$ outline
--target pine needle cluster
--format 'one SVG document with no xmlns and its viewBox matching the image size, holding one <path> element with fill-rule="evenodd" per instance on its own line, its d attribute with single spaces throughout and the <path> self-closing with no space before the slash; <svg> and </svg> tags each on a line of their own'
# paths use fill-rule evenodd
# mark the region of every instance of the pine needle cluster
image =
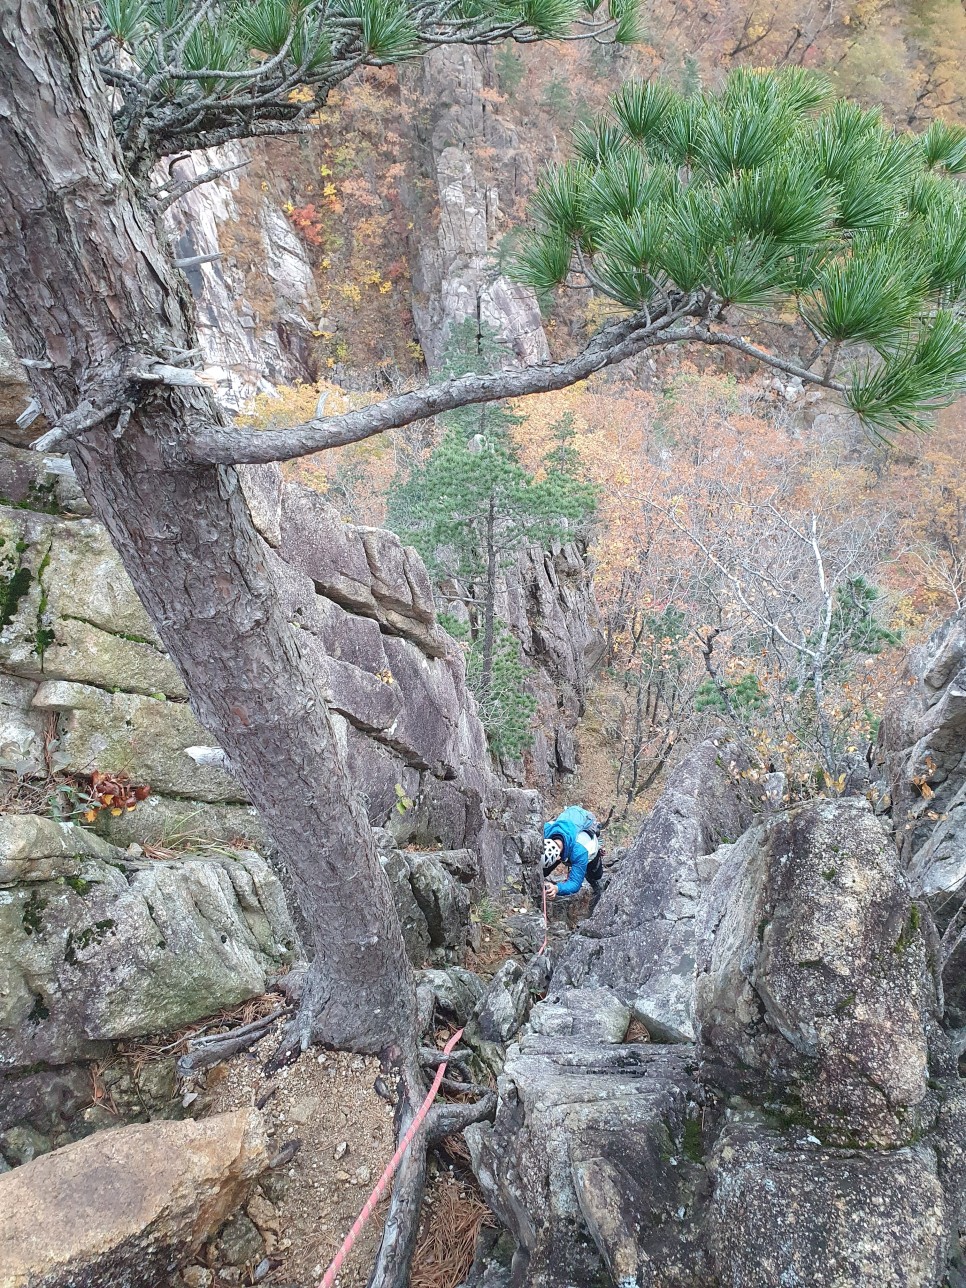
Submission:
<svg viewBox="0 0 966 1288">
<path fill-rule="evenodd" d="M 89 10 L 90 37 L 102 76 L 118 92 L 115 118 L 121 143 L 130 160 L 143 164 L 164 154 L 257 135 L 285 133 L 307 127 L 333 88 L 362 65 L 381 66 L 402 62 L 440 44 L 488 44 L 510 39 L 522 43 L 545 39 L 591 39 L 624 43 L 639 39 L 638 0 L 101 0 Z"/>
<path fill-rule="evenodd" d="M 590 287 L 636 314 L 697 317 L 715 324 L 731 309 L 774 311 L 792 305 L 815 341 L 807 366 L 840 391 L 865 422 L 879 432 L 923 425 L 924 414 L 957 398 L 966 384 L 966 332 L 961 311 L 966 294 L 966 199 L 956 176 L 966 173 L 966 129 L 937 121 L 923 135 L 896 132 L 884 123 L 881 112 L 833 98 L 823 78 L 805 70 L 766 72 L 737 69 L 720 91 L 685 95 L 658 81 L 626 83 L 612 99 L 609 113 L 574 133 L 574 159 L 547 172 L 533 201 L 536 224 L 518 257 L 517 276 L 543 293 L 563 284 Z"/>
</svg>

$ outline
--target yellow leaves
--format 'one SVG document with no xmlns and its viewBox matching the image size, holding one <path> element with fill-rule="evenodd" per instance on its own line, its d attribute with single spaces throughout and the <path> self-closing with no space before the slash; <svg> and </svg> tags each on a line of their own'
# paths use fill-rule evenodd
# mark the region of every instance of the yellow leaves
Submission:
<svg viewBox="0 0 966 1288">
<path fill-rule="evenodd" d="M 336 185 L 331 182 L 329 182 L 324 185 L 322 193 L 323 197 L 327 199 L 331 199 L 336 197 L 338 192 Z"/>
<path fill-rule="evenodd" d="M 386 685 L 392 685 L 394 682 L 394 677 L 390 669 L 387 667 L 376 673 L 376 678 Z"/>
<path fill-rule="evenodd" d="M 331 175 L 333 172 L 330 167 L 326 165 L 319 166 L 319 174 L 323 177 Z"/>
<path fill-rule="evenodd" d="M 314 96 L 311 90 L 305 86 L 299 86 L 292 90 L 287 97 L 288 102 L 293 103 L 304 103 L 311 102 Z"/>
<path fill-rule="evenodd" d="M 94 823 L 96 820 L 98 811 L 95 809 L 87 809 L 82 816 L 87 823 Z"/>
<path fill-rule="evenodd" d="M 379 290 L 381 294 L 386 294 L 392 291 L 393 287 L 392 283 L 388 281 L 382 281 L 379 286 Z"/>
<path fill-rule="evenodd" d="M 295 206 L 293 202 L 289 201 L 284 204 L 282 208 L 285 214 L 291 215 L 295 209 Z"/>
</svg>

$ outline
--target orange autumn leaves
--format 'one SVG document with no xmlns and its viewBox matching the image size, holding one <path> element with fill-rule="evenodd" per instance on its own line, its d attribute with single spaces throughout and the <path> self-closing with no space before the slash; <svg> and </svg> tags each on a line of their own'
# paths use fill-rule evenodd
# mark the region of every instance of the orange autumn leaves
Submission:
<svg viewBox="0 0 966 1288">
<path fill-rule="evenodd" d="M 135 785 L 125 771 L 113 774 L 95 771 L 90 776 L 90 784 L 82 816 L 86 823 L 95 823 L 101 811 L 105 811 L 112 817 L 120 817 L 123 813 L 133 811 L 139 803 L 145 800 L 151 793 L 150 785 Z"/>
</svg>

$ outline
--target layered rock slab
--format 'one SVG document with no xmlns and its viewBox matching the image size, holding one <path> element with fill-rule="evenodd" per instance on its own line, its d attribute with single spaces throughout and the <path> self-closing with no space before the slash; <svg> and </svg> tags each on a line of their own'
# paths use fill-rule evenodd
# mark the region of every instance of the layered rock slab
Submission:
<svg viewBox="0 0 966 1288">
<path fill-rule="evenodd" d="M 495 1124 L 467 1129 L 474 1169 L 490 1205 L 518 1242 L 509 1282 L 534 1288 L 557 1288 L 564 1284 L 677 1282 L 689 1212 L 686 1196 L 691 1169 L 683 1149 L 692 1092 L 694 1062 L 687 1048 L 620 1044 L 628 1013 L 615 998 L 603 1012 L 622 1008 L 623 1024 L 596 1021 L 594 1010 L 580 1006 L 577 993 L 565 996 L 550 1013 L 544 1005 L 535 1008 L 529 1031 L 510 1049 L 499 1083 L 500 1102 Z M 657 1265 L 673 1278 L 651 1279 Z M 568 999 L 575 1003 L 567 1028 Z"/>
<path fill-rule="evenodd" d="M 428 573 L 416 554 L 389 532 L 347 524 L 319 495 L 295 485 L 285 487 L 274 467 L 245 467 L 239 479 L 279 592 L 317 675 L 319 698 L 328 702 L 345 747 L 351 775 L 373 825 L 388 827 L 399 842 L 474 848 L 486 884 L 493 893 L 502 885 L 508 828 L 503 819 L 519 811 L 490 768 L 485 735 L 466 683 L 463 653 L 437 623 Z M 31 455 L 9 446 L 0 462 L 0 498 L 7 480 L 24 500 L 0 509 L 0 769 L 23 776 L 124 772 L 152 788 L 151 804 L 113 824 L 117 840 L 165 844 L 167 833 L 189 830 L 210 838 L 259 845 L 265 840 L 232 773 L 186 754 L 212 743 L 186 702 L 184 687 L 101 524 L 74 513 L 57 513 L 59 495 L 31 492 Z"/>
</svg>

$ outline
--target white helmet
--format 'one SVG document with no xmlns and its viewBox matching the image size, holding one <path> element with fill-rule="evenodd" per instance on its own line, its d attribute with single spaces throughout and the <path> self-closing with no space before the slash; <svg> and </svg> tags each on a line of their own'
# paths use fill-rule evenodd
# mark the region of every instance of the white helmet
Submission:
<svg viewBox="0 0 966 1288">
<path fill-rule="evenodd" d="M 556 864 L 561 861 L 561 850 L 552 838 L 546 838 L 544 848 L 544 861 L 548 863 L 552 862 Z"/>
</svg>

